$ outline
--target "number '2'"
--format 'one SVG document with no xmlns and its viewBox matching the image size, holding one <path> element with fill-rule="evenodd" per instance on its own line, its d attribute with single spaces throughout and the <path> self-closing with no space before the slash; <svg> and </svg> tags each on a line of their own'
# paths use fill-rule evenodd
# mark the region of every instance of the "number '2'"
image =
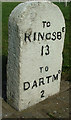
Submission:
<svg viewBox="0 0 71 120">
<path fill-rule="evenodd" d="M 44 94 L 44 90 L 42 90 L 41 93 L 41 98 L 44 97 L 45 97 Z"/>
</svg>

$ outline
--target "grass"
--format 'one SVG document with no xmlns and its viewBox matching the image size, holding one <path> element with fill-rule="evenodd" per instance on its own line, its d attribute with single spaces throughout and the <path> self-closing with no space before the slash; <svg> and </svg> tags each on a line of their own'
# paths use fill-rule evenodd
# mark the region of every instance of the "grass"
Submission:
<svg viewBox="0 0 71 120">
<path fill-rule="evenodd" d="M 58 5 L 63 13 L 65 19 L 66 25 L 66 31 L 65 42 L 63 54 L 64 59 L 63 64 L 63 71 L 64 71 L 70 67 L 69 62 L 70 60 L 71 62 L 71 58 L 69 54 L 69 49 L 71 49 L 71 42 L 70 41 L 71 35 L 70 31 L 71 33 L 71 27 L 70 29 L 71 23 L 71 18 L 70 13 L 71 9 L 70 5 L 71 7 L 71 3 L 68 3 L 67 7 L 65 7 L 65 4 L 61 2 L 62 3 L 55 2 L 56 5 Z M 14 8 L 16 6 L 20 3 L 18 2 L 6 2 L 2 3 L 2 54 L 5 56 L 9 55 L 8 54 L 8 19 L 11 12 Z"/>
<path fill-rule="evenodd" d="M 11 12 L 19 3 L 20 2 L 5 2 L 3 3 L 2 4 L 2 54 L 6 56 L 8 55 L 8 19 Z"/>
<path fill-rule="evenodd" d="M 62 12 L 64 16 L 65 20 L 66 28 L 65 41 L 63 55 L 63 59 L 64 57 L 63 64 L 63 71 L 65 71 L 70 68 L 70 55 L 71 43 L 70 39 L 71 33 L 70 34 L 71 28 L 70 29 L 71 23 L 71 21 L 70 23 L 71 19 L 71 12 L 70 14 L 71 10 L 71 3 L 68 3 L 66 7 L 65 8 L 65 3 L 54 3 L 58 5 Z"/>
</svg>

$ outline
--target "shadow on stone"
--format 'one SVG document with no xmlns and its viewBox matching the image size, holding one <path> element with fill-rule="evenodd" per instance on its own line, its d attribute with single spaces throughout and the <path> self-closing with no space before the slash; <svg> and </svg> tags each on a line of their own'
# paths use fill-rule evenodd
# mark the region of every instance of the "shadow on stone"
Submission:
<svg viewBox="0 0 71 120">
<path fill-rule="evenodd" d="M 2 59 L 2 97 L 6 102 L 7 100 L 7 68 L 6 70 L 7 66 L 7 56 L 4 56 L 3 54 Z"/>
</svg>

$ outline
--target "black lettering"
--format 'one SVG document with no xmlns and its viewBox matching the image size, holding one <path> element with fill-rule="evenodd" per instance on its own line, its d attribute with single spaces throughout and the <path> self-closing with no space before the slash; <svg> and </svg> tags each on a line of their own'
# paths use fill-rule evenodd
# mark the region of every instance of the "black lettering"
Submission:
<svg viewBox="0 0 71 120">
<path fill-rule="evenodd" d="M 59 39 L 60 40 L 62 36 L 61 37 L 61 32 L 57 32 L 57 39 Z"/>
<path fill-rule="evenodd" d="M 42 74 L 42 71 L 43 67 L 40 67 L 40 71 Z"/>
<path fill-rule="evenodd" d="M 24 89 L 24 90 L 28 90 L 30 87 L 30 83 L 29 82 L 25 82 L 23 83 Z"/>
<path fill-rule="evenodd" d="M 41 93 L 41 98 L 44 97 L 44 90 L 42 90 Z"/>
<path fill-rule="evenodd" d="M 37 84 L 36 79 L 33 83 L 32 90 L 33 88 L 33 87 L 37 87 Z"/>
<path fill-rule="evenodd" d="M 31 43 L 30 35 L 31 37 L 31 32 L 30 34 L 26 33 L 25 34 L 25 39 L 24 37 L 25 43 L 27 38 Z"/>
<path fill-rule="evenodd" d="M 58 74 L 62 73 L 61 72 L 61 70 L 58 70 Z"/>
<path fill-rule="evenodd" d="M 47 33 L 46 35 L 46 39 L 49 40 L 51 39 L 51 33 Z"/>
<path fill-rule="evenodd" d="M 62 27 L 62 32 L 65 32 L 65 27 Z"/>
<path fill-rule="evenodd" d="M 41 56 L 43 56 L 43 52 L 44 46 L 42 46 L 41 49 Z"/>
<path fill-rule="evenodd" d="M 39 32 L 38 35 L 38 41 L 40 41 L 40 36 L 43 41 L 44 39 L 44 32 L 43 35 Z"/>
<path fill-rule="evenodd" d="M 49 79 L 53 76 L 47 76 L 46 79 L 47 79 L 47 83 L 49 83 Z"/>
<path fill-rule="evenodd" d="M 46 21 L 42 21 L 43 25 L 43 29 L 45 26 Z"/>
<path fill-rule="evenodd" d="M 42 55 L 43 57 L 44 53 L 45 52 L 45 56 L 46 55 L 49 55 L 49 46 L 47 45 L 44 47 L 43 45 L 41 48 L 41 57 Z M 45 51 L 44 50 L 46 50 L 46 53 Z M 43 49 L 45 48 L 47 49 Z"/>
<path fill-rule="evenodd" d="M 47 22 L 47 27 L 50 27 L 50 22 Z"/>
<path fill-rule="evenodd" d="M 45 82 L 44 84 L 44 78 L 39 78 L 39 87 L 42 83 L 44 86 Z"/>
<path fill-rule="evenodd" d="M 55 80 L 58 80 L 58 74 L 55 75 L 57 76 L 53 75 L 52 82 Z"/>
<path fill-rule="evenodd" d="M 56 32 L 53 32 L 52 34 L 54 38 L 52 38 L 53 41 L 56 40 Z"/>
<path fill-rule="evenodd" d="M 33 39 L 35 42 L 36 38 L 36 32 L 34 32 L 34 36 Z"/>
<path fill-rule="evenodd" d="M 48 70 L 48 66 L 46 66 L 45 69 L 46 73 Z"/>
<path fill-rule="evenodd" d="M 44 47 L 48 49 L 45 49 L 48 51 L 44 53 L 46 54 L 44 55 L 49 55 L 49 46 L 47 45 Z"/>
</svg>

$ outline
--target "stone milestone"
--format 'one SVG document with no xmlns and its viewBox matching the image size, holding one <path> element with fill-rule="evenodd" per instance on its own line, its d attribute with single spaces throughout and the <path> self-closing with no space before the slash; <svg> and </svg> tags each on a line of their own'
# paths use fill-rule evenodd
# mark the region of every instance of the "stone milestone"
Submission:
<svg viewBox="0 0 71 120">
<path fill-rule="evenodd" d="M 17 6 L 11 13 L 9 19 L 9 37 L 8 44 L 9 42 L 8 51 L 8 56 L 7 75 L 7 99 L 8 103 L 16 109 L 20 111 L 29 107 L 45 99 L 49 96 L 53 95 L 59 92 L 60 90 L 60 83 L 62 67 L 62 55 L 64 43 L 65 29 L 65 21 L 62 13 L 58 6 L 50 2 L 42 2 L 30 1 L 28 2 L 22 3 Z"/>
</svg>

